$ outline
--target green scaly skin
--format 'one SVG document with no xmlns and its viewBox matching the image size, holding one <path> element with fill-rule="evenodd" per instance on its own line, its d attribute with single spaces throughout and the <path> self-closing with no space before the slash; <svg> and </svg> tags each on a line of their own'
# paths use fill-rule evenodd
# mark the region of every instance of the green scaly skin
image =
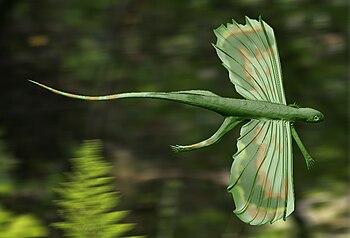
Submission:
<svg viewBox="0 0 350 238">
<path fill-rule="evenodd" d="M 54 93 L 67 97 L 76 99 L 96 101 L 113 100 L 127 98 L 148 98 L 168 100 L 182 103 L 207 109 L 218 113 L 225 117 L 224 121 L 217 131 L 209 138 L 201 142 L 187 146 L 177 145 L 171 146 L 175 152 L 187 151 L 207 147 L 218 142 L 224 135 L 240 123 L 246 120 L 253 119 L 260 119 L 264 120 L 268 119 L 277 120 L 314 122 L 321 122 L 324 118 L 323 113 L 311 108 L 298 108 L 298 107 L 262 101 L 228 98 L 219 96 L 209 91 L 199 90 L 194 90 L 171 92 L 138 92 L 122 93 L 103 96 L 91 96 L 79 95 L 65 92 L 55 89 L 32 80 L 29 81 Z M 299 138 L 293 129 L 293 136 L 305 157 L 307 153 L 305 147 L 303 147 Z M 307 162 L 309 168 L 310 163 Z"/>
<path fill-rule="evenodd" d="M 115 94 L 103 96 L 87 96 L 74 94 L 61 91 L 44 85 L 30 79 L 29 81 L 57 94 L 76 99 L 97 101 L 121 99 L 126 98 L 147 98 L 160 99 L 174 101 L 207 109 L 218 113 L 226 117 L 232 116 L 241 118 L 242 119 L 261 119 L 284 120 L 294 122 L 294 121 L 317 122 L 322 121 L 324 117 L 322 113 L 312 108 L 297 108 L 281 104 L 273 103 L 269 102 L 241 99 L 228 98 L 219 96 L 209 91 L 195 90 L 172 92 L 135 92 Z"/>
</svg>

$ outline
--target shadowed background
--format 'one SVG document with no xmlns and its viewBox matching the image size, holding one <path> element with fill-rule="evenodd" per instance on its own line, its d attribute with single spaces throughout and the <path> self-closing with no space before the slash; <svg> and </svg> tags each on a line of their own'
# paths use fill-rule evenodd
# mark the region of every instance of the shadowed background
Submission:
<svg viewBox="0 0 350 238">
<path fill-rule="evenodd" d="M 4 0 L 0 2 L 0 84 L 0 201 L 1 207 L 18 214 L 33 214 L 45 224 L 59 220 L 52 200 L 57 199 L 53 190 L 63 179 L 63 173 L 70 170 L 69 159 L 83 140 L 99 138 L 104 144 L 104 157 L 113 164 L 118 189 L 122 195 L 122 209 L 133 210 L 126 221 L 137 223 L 136 232 L 151 237 L 174 238 L 199 237 L 203 238 L 224 237 L 347 237 L 349 228 L 348 97 L 348 8 L 345 0 L 269 0 L 239 0 L 233 1 L 195 0 L 172 1 L 168 0 L 105 0 L 95 1 L 73 0 L 69 1 L 47 0 L 26 1 Z M 136 99 L 101 102 L 91 102 L 75 100 L 56 95 L 28 83 L 26 79 L 30 78 L 65 91 L 91 95 L 101 95 L 119 92 L 140 91 L 170 91 L 194 89 L 210 90 L 220 95 L 241 98 L 235 91 L 224 68 L 210 43 L 216 42 L 213 29 L 234 19 L 243 24 L 245 14 L 254 20 L 260 15 L 274 29 L 280 54 L 287 102 L 315 108 L 324 113 L 326 120 L 319 124 L 296 123 L 296 127 L 306 147 L 317 162 L 314 169 L 308 172 L 303 158 L 294 143 L 294 167 L 296 210 L 287 220 L 257 227 L 244 224 L 233 214 L 234 204 L 231 196 L 226 190 L 233 155 L 236 150 L 237 129 L 225 136 L 221 142 L 209 148 L 175 155 L 170 149 L 169 144 L 190 144 L 209 137 L 223 121 L 219 115 L 202 109 L 170 102 L 147 99 Z M 49 237 L 61 237 L 61 233 L 51 227 Z"/>
</svg>

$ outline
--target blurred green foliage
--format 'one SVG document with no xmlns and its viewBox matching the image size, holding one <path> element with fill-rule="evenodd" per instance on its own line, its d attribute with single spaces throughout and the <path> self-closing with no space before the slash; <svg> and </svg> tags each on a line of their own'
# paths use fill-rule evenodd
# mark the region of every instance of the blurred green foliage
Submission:
<svg viewBox="0 0 350 238">
<path fill-rule="evenodd" d="M 16 216 L 9 212 L 4 210 L 0 208 L 0 238 L 31 238 L 46 237 L 48 233 L 47 229 L 43 226 L 42 222 L 38 220 L 38 219 L 31 215 L 20 215 Z"/>
<path fill-rule="evenodd" d="M 1 135 L 0 167 L 5 163 L 7 153 L 17 165 L 6 172 L 0 171 L 0 187 L 13 192 L 0 196 L 0 202 L 7 210 L 22 214 L 31 213 L 50 224 L 58 218 L 52 203 L 53 189 L 61 179 L 59 175 L 69 168 L 69 158 L 82 139 L 100 138 L 106 146 L 104 152 L 113 165 L 113 174 L 118 180 L 121 193 L 126 197 L 120 205 L 134 211 L 129 218 L 138 223 L 135 232 L 153 237 L 167 224 L 157 220 L 168 207 L 160 204 L 165 184 L 174 179 L 182 184 L 173 203 L 177 213 L 168 218 L 173 237 L 327 237 L 332 235 L 347 236 L 349 209 L 343 201 L 348 199 L 349 164 L 348 160 L 349 130 L 348 30 L 349 26 L 348 2 L 344 0 L 185 0 L 173 1 L 169 0 L 67 1 L 41 0 L 34 1 L 4 0 L 0 2 L 0 63 L 1 81 L 0 119 Z M 294 168 L 296 210 L 286 222 L 260 227 L 252 227 L 241 223 L 231 212 L 234 208 L 232 198 L 225 192 L 232 155 L 236 149 L 237 130 L 212 148 L 183 154 L 173 154 L 167 145 L 192 143 L 209 136 L 221 122 L 221 118 L 210 112 L 187 106 L 149 100 L 105 102 L 83 102 L 59 97 L 28 84 L 25 79 L 30 78 L 67 91 L 96 95 L 118 92 L 154 90 L 161 91 L 196 89 L 207 89 L 224 96 L 238 97 L 210 43 L 217 41 L 211 30 L 234 19 L 242 23 L 245 15 L 255 19 L 260 15 L 275 31 L 281 59 L 287 101 L 318 109 L 325 114 L 326 120 L 318 125 L 296 124 L 302 141 L 316 161 L 316 165 L 309 174 L 295 145 Z M 61 237 L 51 230 L 49 237 Z"/>
<path fill-rule="evenodd" d="M 15 167 L 16 163 L 16 162 L 13 157 L 7 149 L 4 142 L 0 139 L 0 195 L 4 196 L 7 195 L 11 195 L 14 191 L 15 190 L 14 185 L 10 171 Z M 0 131 L 0 136 L 1 134 L 1 129 Z"/>
<path fill-rule="evenodd" d="M 0 202 L 0 238 L 25 238 L 44 237 L 48 235 L 48 230 L 40 220 L 36 217 L 32 215 L 28 214 L 22 214 L 18 215 L 5 209 Z M 11 198 L 17 191 L 13 180 L 11 174 L 11 170 L 16 166 L 16 162 L 10 154 L 10 153 L 6 148 L 3 142 L 0 139 L 0 198 L 3 198 L 4 201 L 6 197 L 7 198 Z M 0 133 L 1 136 L 1 130 Z"/>
<path fill-rule="evenodd" d="M 69 181 L 62 183 L 60 188 L 56 189 L 61 198 L 55 203 L 60 207 L 59 212 L 64 221 L 54 223 L 53 226 L 64 231 L 66 237 L 80 238 L 93 237 L 105 238 L 124 237 L 126 233 L 133 229 L 134 224 L 123 223 L 119 222 L 126 217 L 128 213 L 127 211 L 114 211 L 119 202 L 119 197 L 117 193 L 113 191 L 113 178 L 107 176 L 111 171 L 111 166 L 103 160 L 100 154 L 101 146 L 101 142 L 89 140 L 85 142 L 78 151 L 76 157 L 71 160 L 73 171 L 67 175 Z"/>
</svg>

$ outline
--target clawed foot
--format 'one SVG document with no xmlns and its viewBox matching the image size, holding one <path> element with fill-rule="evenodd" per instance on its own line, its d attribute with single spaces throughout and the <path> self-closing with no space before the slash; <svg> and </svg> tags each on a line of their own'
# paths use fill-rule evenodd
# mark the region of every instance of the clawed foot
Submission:
<svg viewBox="0 0 350 238">
<path fill-rule="evenodd" d="M 311 157 L 306 158 L 306 162 L 308 170 L 310 171 L 314 165 L 315 164 L 315 160 L 310 156 Z"/>
</svg>

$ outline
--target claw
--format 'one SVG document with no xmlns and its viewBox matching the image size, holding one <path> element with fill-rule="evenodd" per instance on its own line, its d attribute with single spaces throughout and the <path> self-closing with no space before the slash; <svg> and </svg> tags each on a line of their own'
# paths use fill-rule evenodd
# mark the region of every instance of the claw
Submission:
<svg viewBox="0 0 350 238">
<path fill-rule="evenodd" d="M 315 163 L 315 161 L 312 157 L 308 157 L 307 159 L 306 157 L 306 162 L 308 170 L 310 171 L 313 167 Z"/>
</svg>

